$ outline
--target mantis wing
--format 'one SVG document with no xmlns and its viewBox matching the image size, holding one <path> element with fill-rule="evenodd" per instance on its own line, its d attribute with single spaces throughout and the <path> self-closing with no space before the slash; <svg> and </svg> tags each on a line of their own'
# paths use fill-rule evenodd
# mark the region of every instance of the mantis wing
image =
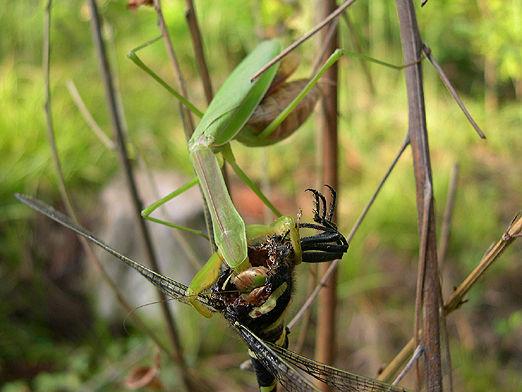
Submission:
<svg viewBox="0 0 522 392">
<path fill-rule="evenodd" d="M 239 64 L 229 76 L 216 94 L 202 118 L 189 142 L 189 149 L 192 150 L 195 145 L 202 144 L 206 146 L 216 147 L 227 143 L 233 139 L 249 118 L 267 91 L 277 71 L 277 65 L 272 67 L 254 82 L 250 81 L 251 76 L 265 64 L 280 52 L 281 46 L 276 40 L 262 42 Z"/>
</svg>

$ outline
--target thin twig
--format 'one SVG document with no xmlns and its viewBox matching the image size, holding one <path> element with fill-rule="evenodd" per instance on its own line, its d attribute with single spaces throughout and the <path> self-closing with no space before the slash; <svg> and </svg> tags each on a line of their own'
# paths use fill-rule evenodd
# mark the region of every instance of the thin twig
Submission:
<svg viewBox="0 0 522 392">
<path fill-rule="evenodd" d="M 159 26 L 168 55 L 170 59 L 181 90 L 182 95 L 187 98 L 189 97 L 185 80 L 174 49 L 162 11 L 160 0 L 154 0 L 154 7 L 157 15 Z M 194 123 L 191 114 L 183 105 L 179 104 L 179 109 L 183 122 L 186 139 L 189 140 L 194 130 Z M 206 227 L 210 240 L 211 248 L 211 252 L 215 252 L 217 249 L 214 238 L 213 227 L 207 205 L 204 202 L 204 214 Z M 204 200 L 202 188 L 199 187 L 203 200 Z"/>
<path fill-rule="evenodd" d="M 392 385 L 396 385 L 400 383 L 401 381 L 412 367 L 414 363 L 418 363 L 418 360 L 423 353 L 424 351 L 423 347 L 419 344 L 414 351 L 410 359 L 395 379 L 393 380 Z"/>
<path fill-rule="evenodd" d="M 72 80 L 67 80 L 66 85 L 70 95 L 75 105 L 89 127 L 102 143 L 106 147 L 110 150 L 115 150 L 116 147 L 114 143 L 105 133 L 98 124 L 86 106 L 75 84 Z"/>
<path fill-rule="evenodd" d="M 347 13 L 343 13 L 342 16 L 347 26 L 349 35 L 353 46 L 356 52 L 364 53 L 358 36 L 356 30 L 351 21 Z M 376 90 L 374 82 L 371 73 L 370 69 L 367 62 L 364 59 L 360 58 L 360 63 L 362 68 L 369 87 L 370 93 L 372 96 L 375 95 Z"/>
<path fill-rule="evenodd" d="M 351 242 L 377 197 L 399 160 L 409 143 L 409 139 L 407 134 L 399 150 L 382 178 L 377 186 L 370 199 L 359 216 L 347 237 L 347 242 Z M 314 303 L 315 299 L 332 272 L 336 269 L 340 261 L 341 260 L 336 260 L 331 263 L 329 268 L 321 278 L 318 284 L 303 304 L 292 320 L 288 323 L 288 327 L 291 329 L 301 318 L 310 306 Z"/>
<path fill-rule="evenodd" d="M 422 72 L 422 66 L 420 62 L 407 68 L 405 72 L 408 103 L 409 133 L 412 151 L 416 190 L 416 198 L 418 229 L 421 243 L 419 263 L 425 262 L 425 268 L 419 265 L 419 270 L 424 269 L 424 277 L 417 283 L 422 285 L 422 292 L 417 287 L 417 294 L 422 296 L 423 333 L 422 338 L 425 350 L 424 361 L 424 373 L 428 391 L 440 391 L 442 387 L 442 374 L 440 346 L 439 308 L 441 304 L 436 242 L 436 229 L 430 156 L 425 111 Z M 399 21 L 404 63 L 409 64 L 417 61 L 422 49 L 422 44 L 416 18 L 415 10 L 412 0 L 396 0 L 397 10 Z M 416 388 L 421 388 L 419 383 Z M 418 297 L 415 303 L 419 303 Z"/>
<path fill-rule="evenodd" d="M 304 42 L 310 38 L 336 18 L 347 8 L 353 4 L 356 0 L 347 0 L 341 5 L 333 12 L 311 30 L 289 46 L 273 59 L 264 66 L 251 77 L 251 81 L 254 81 L 262 74 L 273 65 L 279 61 L 299 46 Z"/>
<path fill-rule="evenodd" d="M 350 242 L 361 225 L 366 216 L 376 199 L 379 193 L 393 170 L 404 152 L 410 143 L 408 134 L 406 134 L 400 147 L 394 158 L 370 199 L 361 213 L 358 218 L 347 237 L 347 241 Z"/>
<path fill-rule="evenodd" d="M 294 352 L 301 353 L 303 349 L 306 342 L 306 338 L 308 334 L 308 330 L 311 324 L 312 318 L 312 309 L 308 308 L 303 315 L 303 319 L 302 323 L 296 343 Z M 307 297 L 311 295 L 315 287 L 317 282 L 318 268 L 317 264 L 310 264 L 308 267 L 309 275 L 307 291 Z"/>
<path fill-rule="evenodd" d="M 194 4 L 193 0 L 186 0 L 186 10 L 185 15 L 189 29 L 193 47 L 196 61 L 201 79 L 207 103 L 210 103 L 213 97 L 213 90 L 203 47 L 203 41 Z"/>
<path fill-rule="evenodd" d="M 444 306 L 444 310 L 446 314 L 451 312 L 462 305 L 462 300 L 464 296 L 486 270 L 490 267 L 494 260 L 504 252 L 507 246 L 508 246 L 513 242 L 515 238 L 519 238 L 522 234 L 522 216 L 517 214 L 513 219 L 509 226 L 506 230 L 501 239 L 490 248 L 483 257 L 479 265 L 454 291 Z"/>
<path fill-rule="evenodd" d="M 322 135 L 322 159 L 323 163 L 322 172 L 322 182 L 338 190 L 339 174 L 338 143 L 338 129 L 339 125 L 338 116 L 338 81 L 339 75 L 337 62 L 326 71 L 325 77 L 330 83 L 324 86 L 319 119 L 319 130 Z M 335 272 L 324 282 L 325 288 L 318 297 L 317 320 L 315 346 L 315 359 L 325 364 L 333 364 L 335 358 L 336 338 L 337 292 L 337 277 Z M 337 50 L 339 40 L 338 35 L 337 20 L 334 20 L 335 28 L 330 31 L 324 29 L 321 33 L 321 41 L 325 49 L 325 56 Z M 322 0 L 319 6 L 320 17 L 328 17 L 336 8 L 336 0 Z M 326 262 L 318 266 L 319 273 L 325 273 L 329 267 Z M 326 384 L 320 383 L 319 388 L 323 391 L 329 390 Z"/>
<path fill-rule="evenodd" d="M 154 7 L 157 15 L 159 27 L 167 53 L 169 57 L 182 94 L 185 98 L 189 98 L 186 82 L 184 78 L 171 40 L 169 34 L 168 30 L 162 11 L 160 0 L 154 0 Z M 186 122 L 184 125 L 185 132 L 187 140 L 189 139 L 194 129 L 194 123 L 190 112 L 180 104 L 180 109 L 183 113 L 183 117 Z"/>
<path fill-rule="evenodd" d="M 334 33 L 335 35 L 338 31 L 338 19 L 335 19 L 330 25 L 325 35 L 325 38 L 320 46 L 321 50 L 317 56 L 316 54 L 316 58 L 312 66 L 312 71 L 309 78 L 312 78 L 317 72 L 324 61 L 328 56 L 329 51 L 331 46 L 323 43 L 327 42 L 331 42 L 334 37 Z"/>
<path fill-rule="evenodd" d="M 470 290 L 498 258 L 516 238 L 522 237 L 522 215 L 516 215 L 499 240 L 488 249 L 478 264 L 454 291 L 448 300 L 444 302 L 443 312 L 446 317 L 461 306 L 465 302 L 464 298 Z M 388 381 L 397 371 L 400 366 L 411 354 L 415 346 L 412 337 L 401 350 L 378 376 L 378 380 Z"/>
<path fill-rule="evenodd" d="M 458 94 L 456 90 L 451 83 L 451 82 L 437 61 L 433 58 L 432 53 L 430 48 L 424 44 L 422 46 L 422 50 L 428 60 L 433 66 L 438 74 L 441 80 L 450 93 L 453 98 L 481 139 L 486 139 L 486 136 L 474 119 L 468 110 L 463 101 Z"/>
<path fill-rule="evenodd" d="M 146 248 L 147 259 L 154 270 L 161 274 L 148 228 L 141 216 L 141 211 L 142 207 L 130 161 L 126 148 L 125 132 L 123 128 L 123 124 L 118 107 L 116 93 L 114 88 L 110 66 L 105 49 L 105 45 L 102 36 L 101 20 L 96 2 L 95 0 L 89 0 L 89 5 L 91 13 L 91 21 L 93 36 L 99 58 L 104 87 L 106 93 L 109 112 L 120 159 L 123 168 L 137 223 Z M 168 334 L 174 348 L 174 354 L 177 362 L 181 369 L 186 386 L 190 391 L 190 383 L 184 360 L 176 326 L 165 296 L 164 294 L 158 291 L 162 312 L 167 326 Z"/>
<path fill-rule="evenodd" d="M 442 269 L 445 261 L 450 235 L 457 188 L 459 171 L 459 164 L 454 164 L 451 171 L 447 198 L 441 228 L 441 233 L 438 246 L 438 259 L 439 269 L 442 275 Z M 443 311 L 440 315 L 441 321 L 441 330 L 444 346 L 445 359 L 444 363 L 445 369 L 445 374 L 447 374 L 448 384 L 448 389 L 450 392 L 454 391 L 453 374 L 449 337 L 447 326 L 447 319 Z M 441 288 L 440 298 L 443 299 L 442 288 Z"/>
<path fill-rule="evenodd" d="M 60 194 L 68 214 L 75 223 L 79 224 L 78 218 L 73 205 L 72 200 L 66 187 L 62 166 L 56 143 L 53 118 L 52 113 L 52 107 L 50 87 L 50 70 L 51 42 L 50 32 L 51 18 L 52 0 L 48 0 L 46 7 L 45 15 L 43 45 L 43 64 L 44 68 L 45 102 L 44 109 L 45 113 L 47 133 Z M 116 284 L 110 276 L 86 239 L 78 235 L 81 244 L 89 260 L 91 260 L 99 271 L 102 278 L 111 289 L 120 305 L 127 313 L 132 314 L 133 319 L 141 330 L 154 341 L 157 346 L 169 356 L 172 357 L 173 353 L 165 346 L 157 336 L 133 310 L 135 309 L 129 304 Z"/>
<path fill-rule="evenodd" d="M 425 181 L 425 193 L 423 198 L 422 217 L 420 237 L 418 269 L 416 287 L 414 321 L 414 327 L 413 331 L 414 335 L 414 345 L 418 347 L 421 338 L 420 334 L 422 318 L 422 314 L 424 305 L 424 300 L 427 264 L 428 241 L 429 227 L 429 212 L 433 195 L 430 181 Z M 416 362 L 416 367 L 417 387 L 419 391 L 421 388 L 422 378 L 420 366 L 419 362 Z"/>
</svg>

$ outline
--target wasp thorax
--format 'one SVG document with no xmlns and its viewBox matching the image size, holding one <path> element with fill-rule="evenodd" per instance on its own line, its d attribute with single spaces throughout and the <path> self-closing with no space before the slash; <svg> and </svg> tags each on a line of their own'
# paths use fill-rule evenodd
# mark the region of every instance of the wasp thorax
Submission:
<svg viewBox="0 0 522 392">
<path fill-rule="evenodd" d="M 256 288 L 263 286 L 266 282 L 268 273 L 268 268 L 261 266 L 257 267 L 252 267 L 238 274 L 232 278 L 232 282 L 240 292 L 247 292 L 251 291 Z"/>
</svg>

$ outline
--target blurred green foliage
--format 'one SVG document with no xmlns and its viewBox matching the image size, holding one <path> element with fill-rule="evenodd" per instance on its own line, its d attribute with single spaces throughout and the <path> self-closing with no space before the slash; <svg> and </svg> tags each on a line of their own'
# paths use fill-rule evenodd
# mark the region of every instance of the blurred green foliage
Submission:
<svg viewBox="0 0 522 392">
<path fill-rule="evenodd" d="M 479 140 L 429 65 L 425 65 L 425 90 L 438 217 L 442 215 L 452 165 L 460 163 L 460 180 L 446 266 L 450 266 L 452 279 L 447 287 L 457 283 L 475 265 L 491 242 L 497 238 L 520 206 L 522 95 L 522 4 L 518 1 L 485 1 L 441 0 L 417 9 L 422 35 L 488 136 L 487 142 Z M 30 211 L 13 200 L 13 192 L 36 194 L 48 201 L 59 200 L 46 134 L 43 110 L 42 39 L 43 2 L 10 2 L 9 7 L 0 7 L 0 19 L 6 39 L 0 40 L 0 100 L 3 109 L 0 118 L 0 276 L 5 284 L 0 285 L 0 382 L 9 382 L 1 391 L 26 391 L 77 390 L 80 385 L 101 375 L 107 364 L 119 364 L 120 358 L 130 352 L 133 340 L 144 341 L 131 330 L 130 337 L 117 337 L 106 323 L 96 317 L 91 331 L 77 336 L 75 341 L 57 336 L 45 315 L 48 264 L 44 254 L 29 250 L 35 222 Z M 117 157 L 100 143 L 84 122 L 66 90 L 66 80 L 73 80 L 92 114 L 106 132 L 111 134 L 96 57 L 91 41 L 88 10 L 83 1 L 57 2 L 53 10 L 51 87 L 57 140 L 67 184 L 86 217 L 96 212 L 96 194 L 118 171 Z M 347 233 L 399 147 L 408 125 L 403 74 L 350 58 L 341 62 L 340 98 L 341 184 L 340 223 Z M 343 264 L 339 296 L 349 302 L 350 314 L 356 314 L 370 298 L 397 313 L 387 321 L 410 331 L 413 292 L 403 292 L 412 287 L 418 246 L 414 188 L 410 156 L 406 153 L 354 240 Z M 105 34 L 116 74 L 132 146 L 145 156 L 151 167 L 191 174 L 175 100 L 124 57 L 130 49 L 159 34 L 153 9 L 126 10 L 125 1 L 100 1 L 101 10 L 106 22 Z M 216 0 L 196 3 L 214 88 L 218 87 L 233 67 L 260 39 L 277 35 L 287 44 L 313 25 L 314 7 L 307 1 Z M 294 214 L 298 207 L 308 205 L 301 191 L 311 185 L 310 174 L 316 168 L 314 123 L 310 120 L 297 135 L 279 145 L 264 149 L 236 148 L 239 161 L 254 178 L 268 176 L 276 190 L 294 203 L 283 212 Z M 367 54 L 399 65 L 402 61 L 396 14 L 393 2 L 357 2 L 349 12 L 354 32 L 341 22 L 341 43 L 352 50 L 354 37 Z M 511 390 L 520 383 L 514 371 L 520 364 L 520 346 L 500 358 L 494 347 L 483 348 L 486 356 L 453 343 L 456 373 L 462 390 Z M 193 99 L 199 107 L 206 107 L 184 18 L 184 3 L 164 0 L 165 16 Z M 202 366 L 197 357 L 228 349 L 225 328 L 221 323 L 222 339 L 212 339 L 193 327 L 197 319 L 186 312 L 181 330 L 191 365 L 202 367 L 202 374 L 215 374 L 211 365 Z M 172 84 L 174 79 L 162 43 L 158 43 L 142 51 L 144 60 Z M 487 326 L 500 339 L 507 339 L 521 329 L 520 311 L 500 316 Z M 499 283 L 510 273 L 508 267 L 520 259 L 520 247 L 509 250 L 487 277 Z M 306 43 L 301 49 L 303 64 L 298 74 L 306 75 L 316 54 L 314 43 Z M 487 281 L 471 293 L 468 315 L 483 302 Z M 496 86 L 487 86 L 484 75 L 487 60 L 494 65 Z M 500 103 L 494 111 L 485 108 L 485 94 L 493 94 Z M 370 89 L 362 67 L 369 67 L 375 90 Z M 479 324 L 475 332 L 480 335 L 485 325 Z M 509 298 L 516 302 L 516 290 Z"/>
</svg>

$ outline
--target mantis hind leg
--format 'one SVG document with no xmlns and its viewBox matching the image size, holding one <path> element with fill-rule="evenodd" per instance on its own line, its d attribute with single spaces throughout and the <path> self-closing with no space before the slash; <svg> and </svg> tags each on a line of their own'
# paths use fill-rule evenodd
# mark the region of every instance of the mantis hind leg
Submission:
<svg viewBox="0 0 522 392">
<path fill-rule="evenodd" d="M 194 234 L 198 235 L 208 240 L 209 238 L 206 234 L 201 231 L 193 229 L 183 226 L 175 224 L 171 222 L 154 217 L 150 216 L 153 212 L 171 200 L 183 193 L 197 184 L 198 184 L 198 179 L 194 178 L 179 188 L 153 203 L 142 211 L 141 214 L 144 219 L 176 229 L 188 232 Z"/>
</svg>

